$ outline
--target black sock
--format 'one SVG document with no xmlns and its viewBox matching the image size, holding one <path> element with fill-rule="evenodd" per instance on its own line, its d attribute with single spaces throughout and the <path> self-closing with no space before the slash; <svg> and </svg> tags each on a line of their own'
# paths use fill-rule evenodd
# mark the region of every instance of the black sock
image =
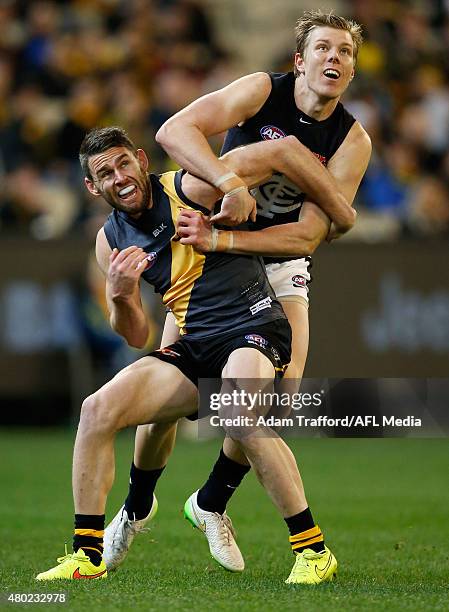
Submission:
<svg viewBox="0 0 449 612">
<path fill-rule="evenodd" d="M 152 470 L 145 470 L 138 468 L 132 463 L 130 471 L 130 477 L 129 492 L 124 505 L 130 520 L 140 520 L 146 517 L 150 512 L 153 502 L 153 495 L 157 482 L 165 467 Z"/>
<path fill-rule="evenodd" d="M 75 553 L 81 548 L 90 559 L 95 566 L 99 566 L 101 562 L 103 550 L 103 540 L 105 521 L 105 515 L 89 515 L 75 514 L 75 529 L 73 541 L 73 549 Z"/>
<path fill-rule="evenodd" d="M 199 490 L 197 500 L 199 506 L 204 510 L 223 514 L 226 508 L 227 503 L 233 494 L 235 490 L 240 484 L 243 478 L 250 470 L 250 466 L 241 465 L 227 457 L 221 449 L 219 456 L 207 481 L 203 487 Z"/>
<path fill-rule="evenodd" d="M 301 553 L 305 548 L 309 548 L 316 552 L 320 552 L 324 550 L 324 538 L 318 525 L 315 525 L 310 509 L 306 508 L 305 510 L 293 516 L 284 519 L 289 529 L 291 546 L 294 553 Z"/>
</svg>

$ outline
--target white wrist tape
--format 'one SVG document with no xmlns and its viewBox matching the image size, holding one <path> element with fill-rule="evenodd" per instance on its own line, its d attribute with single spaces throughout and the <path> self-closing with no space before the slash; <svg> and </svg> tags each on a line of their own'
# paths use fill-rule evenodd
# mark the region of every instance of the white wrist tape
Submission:
<svg viewBox="0 0 449 612">
<path fill-rule="evenodd" d="M 214 227 L 212 227 L 211 232 L 211 252 L 212 252 L 216 251 L 218 243 L 218 237 L 219 233 L 217 229 Z"/>
<path fill-rule="evenodd" d="M 218 230 L 214 227 L 212 227 L 211 234 L 211 253 L 217 251 L 220 234 L 220 230 Z M 219 249 L 225 252 L 232 251 L 234 244 L 234 235 L 232 231 L 222 231 L 222 237 L 226 236 L 228 239 L 228 243 L 225 249 Z"/>
<path fill-rule="evenodd" d="M 221 176 L 213 183 L 215 187 L 219 188 L 221 184 L 232 178 L 238 178 L 238 176 L 233 172 L 229 172 Z"/>
<path fill-rule="evenodd" d="M 231 196 L 232 196 L 244 190 L 248 190 L 246 186 L 239 186 L 226 193 L 224 197 Z"/>
</svg>

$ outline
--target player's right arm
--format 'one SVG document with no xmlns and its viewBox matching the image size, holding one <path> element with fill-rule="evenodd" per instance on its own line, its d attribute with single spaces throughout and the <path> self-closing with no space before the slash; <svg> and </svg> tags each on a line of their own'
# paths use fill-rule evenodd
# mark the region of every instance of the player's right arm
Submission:
<svg viewBox="0 0 449 612">
<path fill-rule="evenodd" d="M 147 267 L 147 254 L 142 249 L 135 246 L 131 246 L 121 251 L 116 248 L 112 250 L 108 243 L 103 227 L 97 233 L 96 246 L 96 255 L 97 261 L 106 278 L 106 295 L 107 303 L 110 314 L 110 326 L 118 333 L 123 336 L 129 345 L 136 348 L 143 348 L 147 341 L 149 333 L 147 318 L 142 306 L 139 283 L 141 274 Z"/>
<path fill-rule="evenodd" d="M 232 150 L 221 158 L 231 169 L 237 168 L 240 175 L 250 187 L 258 185 L 275 173 L 281 173 L 291 180 L 299 189 L 307 195 L 307 199 L 319 206 L 339 229 L 342 234 L 350 230 L 355 222 L 356 215 L 351 205 L 354 195 L 344 192 L 340 184 L 335 180 L 335 176 L 321 163 L 313 153 L 294 136 L 290 135 L 278 140 L 258 142 Z"/>
<path fill-rule="evenodd" d="M 329 233 L 330 219 L 335 222 L 339 217 L 339 223 L 347 231 L 355 221 L 356 214 L 351 205 L 369 160 L 371 149 L 369 137 L 360 125 L 356 124 L 352 129 L 350 135 L 329 164 L 332 175 L 293 135 L 278 140 L 255 143 L 229 152 L 223 159 L 231 168 L 238 168 L 240 174 L 250 186 L 264 181 L 275 172 L 283 173 L 307 193 L 307 199 L 302 208 L 300 217 L 297 222 L 271 226 L 257 231 L 223 231 L 212 228 L 211 221 L 199 216 L 196 212 L 185 210 L 178 216 L 178 232 L 182 244 L 190 244 L 200 251 L 224 251 L 237 253 L 295 257 L 310 255 Z M 187 174 L 183 180 L 183 191 L 189 198 L 207 206 L 218 195 L 211 186 Z M 314 202 L 321 204 L 320 209 Z"/>
<path fill-rule="evenodd" d="M 308 205 L 303 207 L 305 211 L 313 207 L 313 202 L 319 206 L 325 214 L 321 215 L 315 210 L 309 224 L 309 212 L 306 217 L 307 222 L 296 223 L 274 226 L 263 231 L 264 242 L 269 239 L 268 249 L 288 249 L 287 255 L 294 255 L 296 251 L 303 253 L 304 245 L 304 232 L 308 233 L 306 237 L 310 248 L 315 249 L 315 235 L 308 228 L 317 228 L 316 237 L 320 239 L 325 218 L 327 230 L 329 225 L 328 218 L 332 220 L 343 234 L 354 225 L 356 213 L 350 205 L 355 194 L 346 190 L 345 194 L 335 179 L 313 154 L 295 136 L 288 136 L 283 139 L 259 142 L 234 149 L 221 158 L 230 170 L 237 171 L 249 186 L 253 187 L 266 181 L 276 172 L 284 174 L 302 191 L 307 194 Z M 183 191 L 192 200 L 210 208 L 219 195 L 218 191 L 208 184 L 189 174 L 183 176 Z M 243 252 L 253 252 L 254 247 L 260 247 L 259 240 L 262 235 L 260 232 L 250 232 L 251 238 L 244 232 L 234 232 L 234 236 L 242 248 L 251 249 Z M 352 197 L 349 202 L 347 198 Z"/>
<path fill-rule="evenodd" d="M 166 122 L 156 134 L 156 140 L 165 150 L 171 158 L 187 171 L 214 186 L 219 178 L 228 174 L 229 170 L 223 162 L 216 157 L 207 140 L 208 137 L 224 132 L 255 115 L 266 101 L 271 91 L 271 80 L 268 74 L 259 72 L 242 77 L 221 89 L 201 97 L 177 113 Z M 217 222 L 234 225 L 246 220 L 250 216 L 255 221 L 256 209 L 255 201 L 245 188 L 232 196 L 223 198 L 221 211 L 216 218 Z M 238 176 L 224 181 L 219 187 L 221 192 L 225 194 L 241 186 L 246 186 L 244 181 Z"/>
</svg>

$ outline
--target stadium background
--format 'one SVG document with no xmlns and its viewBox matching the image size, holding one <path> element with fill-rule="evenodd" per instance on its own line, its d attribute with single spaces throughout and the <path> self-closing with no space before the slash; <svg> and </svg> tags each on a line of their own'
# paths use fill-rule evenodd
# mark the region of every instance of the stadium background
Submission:
<svg viewBox="0 0 449 612">
<path fill-rule="evenodd" d="M 316 8 L 316 2 L 285 0 L 266 3 L 255 0 L 94 0 L 48 1 L 0 0 L 0 280 L 0 460 L 6 500 L 0 510 L 7 519 L 4 538 L 23 550 L 23 525 L 38 538 L 30 523 L 10 520 L 27 501 L 33 485 L 29 459 L 41 455 L 35 466 L 44 471 L 63 455 L 64 459 L 47 483 L 68 483 L 73 428 L 82 398 L 127 363 L 145 353 L 129 349 L 107 328 L 102 280 L 92 256 L 93 241 L 109 210 L 85 191 L 76 154 L 85 131 L 98 124 L 121 124 L 149 154 L 155 173 L 174 167 L 154 141 L 156 129 L 172 114 L 197 97 L 253 70 L 289 70 L 294 47 L 293 24 L 303 9 Z M 314 259 L 311 295 L 311 344 L 306 376 L 372 379 L 355 394 L 343 391 L 338 401 L 341 406 L 369 402 L 374 388 L 403 410 L 422 409 L 430 395 L 447 420 L 449 336 L 449 5 L 448 0 L 371 2 L 342 0 L 320 4 L 363 23 L 366 40 L 358 58 L 357 73 L 343 102 L 369 132 L 373 141 L 373 157 L 355 202 L 359 215 L 356 228 L 337 244 L 321 246 Z M 404 466 L 434 474 L 414 502 L 417 507 L 431 499 L 441 508 L 448 455 L 442 439 L 431 444 L 416 440 L 399 451 Z M 398 459 L 392 448 L 367 446 L 361 440 L 359 446 L 345 447 L 347 466 L 366 452 L 383 474 L 385 504 L 410 503 L 410 492 L 389 475 L 388 460 Z M 178 452 L 203 458 L 208 468 L 218 443 L 183 441 Z M 155 330 L 147 349 L 158 343 L 163 315 L 157 299 L 149 290 L 145 299 Z M 121 441 L 122 464 L 117 472 L 124 490 L 131 441 L 130 435 Z M 369 500 L 373 493 L 355 472 L 350 474 L 361 499 Z M 331 495 L 337 496 L 331 472 L 324 481 Z M 447 423 L 437 423 L 432 434 L 447 435 Z M 253 482 L 245 501 L 250 505 L 258 486 Z M 62 498 L 70 515 L 70 495 L 67 486 Z M 337 447 L 320 447 L 324 457 Z M 416 513 L 416 526 L 429 518 Z M 399 548 L 412 537 L 400 535 Z M 438 376 L 438 388 L 425 381 Z M 373 511 L 386 512 L 371 499 Z M 424 453 L 428 463 L 414 465 Z M 199 469 L 196 484 L 208 471 Z M 307 440 L 304 454 L 314 451 Z M 218 152 L 221 138 L 212 143 Z"/>
</svg>

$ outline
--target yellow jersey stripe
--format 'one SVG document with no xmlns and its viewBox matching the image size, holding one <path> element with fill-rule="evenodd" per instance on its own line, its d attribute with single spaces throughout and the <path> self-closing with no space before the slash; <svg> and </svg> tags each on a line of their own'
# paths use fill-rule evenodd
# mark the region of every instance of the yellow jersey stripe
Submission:
<svg viewBox="0 0 449 612">
<path fill-rule="evenodd" d="M 171 239 L 171 246 L 172 261 L 171 268 L 171 285 L 163 297 L 163 303 L 172 310 L 181 334 L 185 334 L 186 317 L 192 292 L 196 280 L 202 276 L 206 256 L 198 252 L 190 245 L 183 245 L 177 240 Z M 175 228 L 180 209 L 186 209 L 193 210 L 178 197 L 174 184 L 174 174 L 168 173 L 161 177 L 160 182 L 169 198 L 170 203 L 172 220 Z"/>
</svg>

